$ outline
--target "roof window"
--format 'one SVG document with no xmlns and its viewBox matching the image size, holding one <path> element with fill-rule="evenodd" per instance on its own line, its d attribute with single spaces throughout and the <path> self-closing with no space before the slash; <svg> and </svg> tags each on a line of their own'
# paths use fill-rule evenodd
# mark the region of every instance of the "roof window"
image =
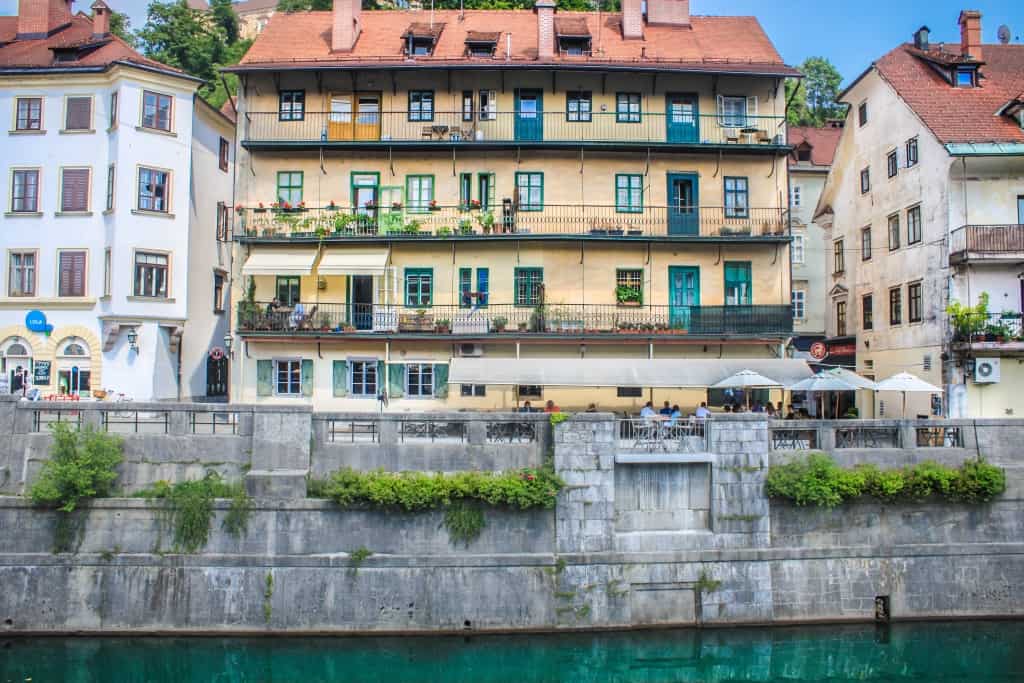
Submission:
<svg viewBox="0 0 1024 683">
<path fill-rule="evenodd" d="M 494 56 L 498 40 L 500 36 L 500 32 L 485 32 L 469 31 L 465 40 L 466 52 L 469 57 L 486 58 L 490 58 Z"/>
<path fill-rule="evenodd" d="M 956 69 L 955 74 L 955 86 L 962 88 L 974 88 L 977 84 L 977 71 L 976 67 L 970 66 L 965 67 L 961 66 Z"/>
<path fill-rule="evenodd" d="M 407 56 L 429 56 L 433 54 L 434 49 L 444 27 L 443 23 L 434 24 L 424 23 L 412 23 L 402 35 L 403 43 L 403 50 Z"/>
<path fill-rule="evenodd" d="M 562 55 L 575 56 L 585 56 L 591 54 L 591 35 L 585 19 L 580 17 L 555 17 L 555 32 L 558 43 L 558 50 Z"/>
</svg>

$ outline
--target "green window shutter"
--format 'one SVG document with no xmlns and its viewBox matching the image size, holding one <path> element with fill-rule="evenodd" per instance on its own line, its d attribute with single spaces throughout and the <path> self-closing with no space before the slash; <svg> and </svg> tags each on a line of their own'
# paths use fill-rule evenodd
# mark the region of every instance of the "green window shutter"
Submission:
<svg viewBox="0 0 1024 683">
<path fill-rule="evenodd" d="M 404 394 L 404 382 L 405 368 L 404 364 L 388 364 L 389 381 L 388 392 L 390 398 L 401 398 Z"/>
<path fill-rule="evenodd" d="M 448 388 L 449 364 L 433 364 L 434 390 L 434 394 L 436 398 L 445 399 L 448 397 Z"/>
<path fill-rule="evenodd" d="M 273 361 L 269 360 L 257 360 L 257 396 L 271 396 L 273 393 Z"/>
<path fill-rule="evenodd" d="M 333 360 L 333 377 L 332 381 L 334 397 L 341 397 L 347 395 L 348 369 L 347 361 L 341 360 Z"/>
<path fill-rule="evenodd" d="M 379 360 L 377 364 L 376 391 L 378 396 L 384 391 L 385 372 L 385 361 Z"/>
<path fill-rule="evenodd" d="M 313 361 L 310 359 L 303 359 L 301 362 L 301 390 L 303 396 L 310 397 L 313 395 L 313 386 L 314 382 L 313 373 Z"/>
</svg>

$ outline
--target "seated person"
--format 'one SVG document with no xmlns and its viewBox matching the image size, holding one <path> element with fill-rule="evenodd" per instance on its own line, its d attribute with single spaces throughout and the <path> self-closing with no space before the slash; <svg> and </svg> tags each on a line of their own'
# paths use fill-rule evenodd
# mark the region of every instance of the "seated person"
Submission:
<svg viewBox="0 0 1024 683">
<path fill-rule="evenodd" d="M 666 400 L 663 405 L 663 407 L 659 410 L 659 414 L 667 417 L 671 416 L 672 412 L 672 408 L 670 405 L 669 401 Z"/>
<path fill-rule="evenodd" d="M 650 419 L 654 418 L 657 414 L 653 408 L 653 403 L 649 400 L 640 411 L 640 417 L 644 419 Z"/>
<path fill-rule="evenodd" d="M 546 413 L 557 413 L 561 412 L 560 408 L 551 400 L 547 400 L 544 411 Z"/>
<path fill-rule="evenodd" d="M 268 317 L 272 316 L 277 313 L 281 306 L 280 301 L 275 297 L 267 306 L 265 312 Z"/>
<path fill-rule="evenodd" d="M 789 405 L 788 408 L 785 419 L 788 420 L 792 420 L 797 419 L 792 405 Z"/>
<path fill-rule="evenodd" d="M 289 320 L 290 324 L 293 328 L 301 326 L 306 319 L 304 305 L 301 303 L 296 303 Z"/>
<path fill-rule="evenodd" d="M 524 404 L 520 407 L 518 412 L 523 413 L 532 413 L 533 409 L 530 401 L 526 400 Z"/>
<path fill-rule="evenodd" d="M 667 422 L 667 427 L 672 427 L 676 426 L 679 420 L 682 416 L 681 410 L 678 405 L 673 405 Z"/>
<path fill-rule="evenodd" d="M 776 412 L 773 403 L 769 402 L 766 407 L 766 414 L 768 418 L 775 418 Z"/>
<path fill-rule="evenodd" d="M 597 413 L 598 411 L 597 407 L 595 403 L 590 403 L 587 408 L 585 412 L 590 413 Z"/>
<path fill-rule="evenodd" d="M 702 402 L 698 408 L 695 413 L 696 417 L 700 419 L 705 419 L 711 416 L 711 412 L 708 408 L 706 402 Z"/>
<path fill-rule="evenodd" d="M 724 412 L 726 413 L 730 413 L 732 412 L 732 408 L 731 404 L 726 403 L 723 407 Z"/>
</svg>

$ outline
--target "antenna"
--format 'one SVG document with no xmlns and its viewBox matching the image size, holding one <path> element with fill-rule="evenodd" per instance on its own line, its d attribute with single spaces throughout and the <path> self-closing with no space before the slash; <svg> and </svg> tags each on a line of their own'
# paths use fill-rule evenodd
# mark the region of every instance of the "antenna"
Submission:
<svg viewBox="0 0 1024 683">
<path fill-rule="evenodd" d="M 1004 45 L 1008 44 L 1010 41 L 1012 36 L 1010 28 L 1006 24 L 999 26 L 997 34 L 999 42 Z"/>
</svg>

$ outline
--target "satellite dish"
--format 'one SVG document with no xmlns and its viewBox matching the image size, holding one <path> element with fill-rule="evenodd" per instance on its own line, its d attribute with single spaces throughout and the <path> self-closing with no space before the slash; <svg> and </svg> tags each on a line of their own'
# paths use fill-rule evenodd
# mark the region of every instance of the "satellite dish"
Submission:
<svg viewBox="0 0 1024 683">
<path fill-rule="evenodd" d="M 1000 43 L 1005 45 L 1009 43 L 1011 39 L 1011 32 L 1009 27 L 1004 24 L 999 27 L 997 33 L 998 39 Z"/>
</svg>

